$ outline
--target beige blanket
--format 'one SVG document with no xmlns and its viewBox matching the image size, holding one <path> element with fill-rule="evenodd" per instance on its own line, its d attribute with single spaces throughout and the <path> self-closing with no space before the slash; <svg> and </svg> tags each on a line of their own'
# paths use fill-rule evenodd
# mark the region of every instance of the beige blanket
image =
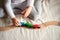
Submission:
<svg viewBox="0 0 60 40">
<path fill-rule="evenodd" d="M 10 30 L 4 31 L 0 31 L 0 40 L 60 40 L 60 26 L 56 26 L 52 25 L 53 26 L 49 26 L 45 28 L 41 29 L 37 29 L 33 30 L 34 29 L 21 28 L 15 28 Z M 41 18 L 40 18 L 43 22 L 52 21 L 60 21 L 60 0 L 48 0 L 50 1 L 46 0 L 48 1 L 42 6 L 45 6 L 41 8 L 43 8 Z M 0 27 L 4 26 L 8 26 L 11 25 L 9 20 L 10 20 L 9 18 L 7 22 L 5 19 L 0 19 Z M 18 19 L 20 19 L 19 16 Z M 40 20 L 40 22 L 41 22 L 41 21 Z"/>
</svg>

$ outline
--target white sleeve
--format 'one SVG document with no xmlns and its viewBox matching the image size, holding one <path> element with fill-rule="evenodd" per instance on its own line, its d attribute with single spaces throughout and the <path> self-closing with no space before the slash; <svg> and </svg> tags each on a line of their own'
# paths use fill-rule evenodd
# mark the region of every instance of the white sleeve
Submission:
<svg viewBox="0 0 60 40">
<path fill-rule="evenodd" d="M 34 5 L 34 1 L 36 0 L 27 0 L 27 6 L 33 6 Z"/>
<path fill-rule="evenodd" d="M 11 18 L 14 18 L 15 16 L 13 10 L 11 6 L 11 0 L 6 0 L 5 3 L 5 7 L 8 14 Z"/>
</svg>

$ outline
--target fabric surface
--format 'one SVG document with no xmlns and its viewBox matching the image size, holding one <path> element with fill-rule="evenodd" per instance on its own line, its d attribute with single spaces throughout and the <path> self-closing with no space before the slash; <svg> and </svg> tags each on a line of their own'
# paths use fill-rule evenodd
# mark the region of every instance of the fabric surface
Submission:
<svg viewBox="0 0 60 40">
<path fill-rule="evenodd" d="M 60 21 L 60 0 L 46 0 L 46 3 L 44 3 L 44 12 L 42 11 L 43 12 L 41 16 L 41 18 L 44 18 L 42 19 L 44 22 L 51 21 Z"/>
<path fill-rule="evenodd" d="M 53 26 L 48 26 L 49 27 L 43 28 L 43 29 L 35 29 L 34 31 L 33 29 L 27 29 L 27 28 L 14 28 L 15 29 L 7 30 L 7 31 L 0 31 L 0 40 L 60 40 L 60 26 L 54 26 L 54 25 Z M 41 18 L 40 18 L 43 22 L 47 22 L 47 21 L 60 21 L 60 16 L 59 15 L 60 15 L 60 11 L 59 10 L 60 9 L 60 0 L 49 0 L 49 1 L 47 1 L 47 3 L 45 4 L 45 9 L 50 9 L 50 10 L 48 10 L 48 11 L 46 10 L 47 11 L 47 13 L 44 11 L 44 7 L 42 12 Z M 8 26 L 11 25 L 9 20 L 11 19 L 7 18 L 6 20 L 5 19 L 0 19 L 0 27 L 2 27 L 2 26 Z M 19 19 L 19 17 L 17 17 Z M 48 14 L 48 13 L 50 13 Z M 51 13 L 50 12 L 51 12 Z M 49 15 L 49 16 L 48 16 Z M 8 19 L 8 20 L 7 19 Z M 6 20 L 7 20 L 7 21 Z"/>
<path fill-rule="evenodd" d="M 0 40 L 60 40 L 60 26 L 49 26 L 49 27 L 42 29 L 34 29 L 36 30 L 31 29 L 21 28 L 17 28 L 5 31 L 0 31 Z"/>
</svg>

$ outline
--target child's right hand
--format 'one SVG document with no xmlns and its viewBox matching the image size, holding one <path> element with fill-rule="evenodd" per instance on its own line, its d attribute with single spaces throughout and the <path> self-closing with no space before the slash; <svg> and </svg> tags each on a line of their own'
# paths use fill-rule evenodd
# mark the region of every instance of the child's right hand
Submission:
<svg viewBox="0 0 60 40">
<path fill-rule="evenodd" d="M 29 7 L 28 7 L 20 13 L 22 13 L 24 15 L 21 17 L 26 18 L 30 15 L 32 8 L 30 5 Z"/>
<path fill-rule="evenodd" d="M 16 18 L 12 18 L 13 26 L 20 26 L 19 20 Z"/>
</svg>

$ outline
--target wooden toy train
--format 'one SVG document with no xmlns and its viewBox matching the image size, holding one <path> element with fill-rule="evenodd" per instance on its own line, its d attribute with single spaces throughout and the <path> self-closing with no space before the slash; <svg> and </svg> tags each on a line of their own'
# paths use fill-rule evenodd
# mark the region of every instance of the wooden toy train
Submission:
<svg viewBox="0 0 60 40">
<path fill-rule="evenodd" d="M 24 26 L 30 28 L 40 28 L 40 24 L 33 24 L 28 22 L 24 23 L 26 22 L 20 22 L 21 26 L 24 27 Z"/>
</svg>

